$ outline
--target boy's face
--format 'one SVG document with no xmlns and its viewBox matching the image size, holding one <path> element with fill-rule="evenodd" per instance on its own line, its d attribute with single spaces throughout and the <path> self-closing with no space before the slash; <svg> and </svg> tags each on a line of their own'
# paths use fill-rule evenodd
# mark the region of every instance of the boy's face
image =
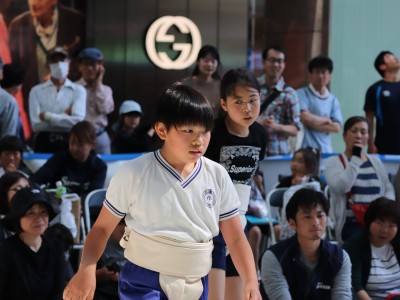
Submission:
<svg viewBox="0 0 400 300">
<path fill-rule="evenodd" d="M 381 69 L 385 70 L 383 71 L 389 71 L 398 70 L 400 66 L 400 64 L 399 60 L 395 55 L 391 53 L 388 53 L 384 55 L 384 63 L 385 64 L 381 65 Z"/>
<path fill-rule="evenodd" d="M 187 125 L 175 127 L 173 126 L 167 130 L 164 124 L 159 122 L 155 124 L 155 129 L 160 138 L 165 142 L 162 151 L 164 158 L 174 167 L 197 162 L 200 157 L 204 154 L 208 146 L 210 139 L 210 131 L 206 130 L 204 127 L 196 125 Z"/>
<path fill-rule="evenodd" d="M 317 90 L 321 89 L 325 87 L 329 84 L 331 78 L 331 74 L 328 69 L 324 68 L 315 68 L 311 71 L 310 76 L 310 80 L 313 85 Z"/>
<path fill-rule="evenodd" d="M 84 143 L 80 142 L 76 136 L 72 135 L 69 139 L 69 151 L 74 159 L 79 162 L 85 162 L 87 159 L 89 155 L 91 150 L 94 149 L 95 145 L 91 143 Z"/>
<path fill-rule="evenodd" d="M 296 215 L 296 220 L 289 219 L 289 224 L 292 229 L 296 230 L 299 239 L 312 240 L 317 240 L 321 239 L 326 230 L 327 222 L 327 217 L 321 205 L 319 203 L 317 206 L 311 209 L 307 209 L 300 207 Z"/>
</svg>

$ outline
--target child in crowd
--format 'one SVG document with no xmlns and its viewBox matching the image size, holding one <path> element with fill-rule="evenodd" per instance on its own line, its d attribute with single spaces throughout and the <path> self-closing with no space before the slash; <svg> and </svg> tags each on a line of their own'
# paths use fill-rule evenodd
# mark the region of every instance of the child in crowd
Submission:
<svg viewBox="0 0 400 300">
<path fill-rule="evenodd" d="M 17 191 L 11 201 L 9 213 L 1 220 L 6 229 L 16 233 L 0 244 L 0 299 L 61 299 L 62 292 L 66 282 L 65 271 L 66 273 L 66 260 L 61 245 L 51 238 L 43 235 L 48 226 L 49 222 L 55 215 L 55 211 L 48 196 L 45 192 L 28 186 Z"/>
<path fill-rule="evenodd" d="M 68 192 L 80 194 L 82 200 L 90 191 L 104 187 L 107 169 L 106 163 L 98 157 L 95 152 L 96 136 L 96 132 L 94 126 L 87 121 L 81 121 L 73 126 L 69 135 L 69 147 L 67 150 L 54 154 L 31 178 L 32 181 L 40 185 L 44 184 L 54 188 L 57 181 L 59 181 L 66 187 Z"/>
<path fill-rule="evenodd" d="M 308 147 L 297 150 L 294 154 L 290 164 L 292 175 L 284 177 L 280 180 L 277 186 L 278 188 L 283 187 L 290 187 L 297 184 L 315 181 L 321 182 L 319 175 L 320 158 L 320 154 L 318 150 L 310 147 Z"/>
<path fill-rule="evenodd" d="M 127 260 L 119 275 L 119 295 L 121 300 L 134 299 L 207 299 L 207 275 L 211 268 L 212 237 L 217 235 L 220 228 L 224 236 L 240 274 L 246 284 L 243 296 L 245 300 L 252 299 L 261 300 L 251 249 L 242 230 L 238 214 L 239 201 L 232 183 L 225 169 L 218 164 L 202 157 L 208 145 L 213 121 L 212 109 L 205 98 L 192 88 L 182 85 L 174 85 L 166 90 L 159 99 L 156 107 L 154 127 L 157 135 L 165 142 L 160 150 L 145 154 L 125 164 L 111 180 L 103 207 L 97 220 L 87 236 L 79 269 L 66 288 L 63 295 L 65 300 L 92 298 L 96 283 L 95 277 L 96 263 L 99 259 L 111 233 L 124 216 L 127 227 L 123 238 Z"/>
<path fill-rule="evenodd" d="M 142 117 L 144 116 L 140 105 L 138 102 L 131 100 L 126 100 L 120 105 L 119 114 L 120 118 L 117 124 L 114 125 L 114 130 L 116 133 L 112 143 L 114 153 L 133 153 L 148 152 L 154 150 L 153 143 L 154 129 L 148 124 L 144 124 Z"/>
<path fill-rule="evenodd" d="M 228 172 L 239 196 L 240 203 L 239 212 L 244 230 L 246 223 L 245 214 L 248 208 L 250 193 L 250 182 L 258 167 L 258 162 L 264 158 L 267 138 L 265 128 L 255 121 L 260 111 L 260 89 L 256 77 L 248 71 L 239 69 L 234 69 L 227 72 L 221 81 L 221 107 L 226 115 L 216 119 L 209 146 L 205 156 L 221 164 Z M 213 261 L 212 270 L 210 274 L 210 280 L 209 299 L 223 299 L 225 293 L 225 299 L 242 299 L 244 284 L 232 262 L 231 256 L 227 252 L 223 237 L 220 233 L 214 240 Z"/>
<path fill-rule="evenodd" d="M 310 147 L 306 147 L 296 151 L 294 154 L 290 164 L 292 175 L 282 178 L 277 187 L 285 187 L 289 188 L 284 194 L 284 198 L 281 217 L 279 239 L 281 240 L 286 239 L 294 235 L 295 231 L 290 227 L 287 218 L 286 220 L 285 209 L 287 204 L 292 195 L 299 189 L 306 186 L 311 187 L 318 191 L 322 191 L 322 183 L 319 177 L 320 155 L 318 150 Z"/>
</svg>

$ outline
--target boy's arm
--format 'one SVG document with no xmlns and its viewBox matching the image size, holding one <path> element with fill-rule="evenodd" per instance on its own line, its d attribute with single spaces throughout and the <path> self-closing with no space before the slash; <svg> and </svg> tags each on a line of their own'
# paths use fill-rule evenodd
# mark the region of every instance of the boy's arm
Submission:
<svg viewBox="0 0 400 300">
<path fill-rule="evenodd" d="M 324 117 L 316 115 L 312 113 L 307 110 L 303 110 L 300 115 L 301 116 L 301 120 L 303 124 L 315 130 L 322 132 L 339 132 L 341 127 L 339 123 L 327 117 Z"/>
<path fill-rule="evenodd" d="M 65 289 L 63 295 L 63 300 L 93 299 L 96 283 L 95 277 L 96 269 L 96 264 L 103 252 L 108 239 L 116 226 L 119 223 L 120 219 L 111 213 L 107 208 L 103 206 L 99 216 L 94 225 L 89 232 L 85 241 L 81 260 L 78 272 L 73 277 Z"/>
<path fill-rule="evenodd" d="M 229 250 L 233 261 L 245 285 L 244 292 L 246 300 L 262 299 L 259 291 L 257 275 L 256 276 L 255 264 L 252 252 L 240 222 L 239 216 L 234 216 L 236 217 L 221 221 L 219 224 L 220 228 L 227 246 Z"/>
</svg>

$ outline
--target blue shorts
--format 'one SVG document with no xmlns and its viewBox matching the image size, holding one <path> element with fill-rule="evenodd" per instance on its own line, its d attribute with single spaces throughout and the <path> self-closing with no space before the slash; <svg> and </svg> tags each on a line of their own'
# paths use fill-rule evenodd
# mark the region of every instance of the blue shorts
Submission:
<svg viewBox="0 0 400 300">
<path fill-rule="evenodd" d="M 141 267 L 128 261 L 124 265 L 119 275 L 118 286 L 118 293 L 121 300 L 141 299 L 146 300 L 168 300 L 167 295 L 163 292 L 159 283 L 159 273 Z M 201 279 L 203 286 L 203 292 L 199 300 L 207 300 L 208 292 L 208 280 L 207 276 Z"/>
</svg>

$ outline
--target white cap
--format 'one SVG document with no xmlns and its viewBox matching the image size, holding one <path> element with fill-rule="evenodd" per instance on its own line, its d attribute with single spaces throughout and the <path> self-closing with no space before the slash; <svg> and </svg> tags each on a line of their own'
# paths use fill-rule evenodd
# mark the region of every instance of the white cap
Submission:
<svg viewBox="0 0 400 300">
<path fill-rule="evenodd" d="M 120 115 L 129 113 L 133 112 L 137 112 L 140 114 L 142 114 L 142 110 L 140 104 L 137 102 L 133 100 L 125 100 L 121 105 L 119 109 L 119 113 Z"/>
</svg>

